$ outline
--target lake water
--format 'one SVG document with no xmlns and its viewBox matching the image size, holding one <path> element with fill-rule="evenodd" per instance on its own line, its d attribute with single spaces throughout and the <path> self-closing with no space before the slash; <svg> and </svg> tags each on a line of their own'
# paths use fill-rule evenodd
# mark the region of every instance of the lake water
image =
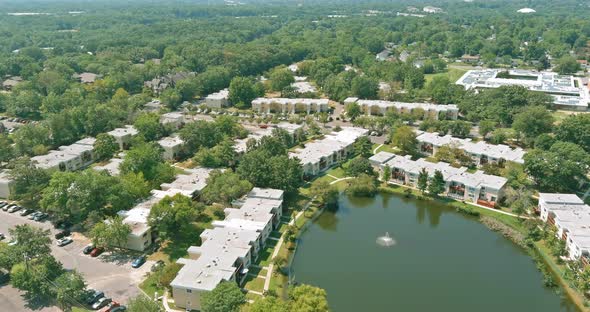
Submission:
<svg viewBox="0 0 590 312">
<path fill-rule="evenodd" d="M 464 216 L 445 206 L 423 201 L 409 200 L 392 194 L 381 194 L 372 199 L 341 196 L 337 213 L 325 212 L 301 237 L 299 247 L 294 259 L 292 270 L 295 281 L 319 286 L 326 290 L 331 309 L 337 312 L 356 311 L 377 311 L 500 312 L 533 312 L 578 311 L 573 303 L 543 286 L 543 278 L 530 257 L 520 248 L 499 234 L 491 231 L 474 219 Z M 381 247 L 376 244 L 377 237 L 382 236 L 388 231 L 397 243 L 391 247 Z"/>
</svg>

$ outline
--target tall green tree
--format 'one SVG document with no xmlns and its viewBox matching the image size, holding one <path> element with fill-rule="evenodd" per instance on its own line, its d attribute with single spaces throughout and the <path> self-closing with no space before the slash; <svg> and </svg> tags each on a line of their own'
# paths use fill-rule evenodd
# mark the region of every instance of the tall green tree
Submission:
<svg viewBox="0 0 590 312">
<path fill-rule="evenodd" d="M 123 222 L 123 219 L 119 216 L 115 216 L 104 221 L 97 223 L 91 230 L 89 235 L 94 245 L 100 247 L 112 249 L 117 248 L 124 248 L 127 242 L 128 236 L 131 232 L 131 226 Z"/>
<path fill-rule="evenodd" d="M 94 151 L 95 157 L 99 160 L 104 160 L 112 158 L 117 151 L 119 150 L 119 146 L 115 140 L 115 138 L 105 133 L 100 133 L 96 138 L 94 145 Z"/>
<path fill-rule="evenodd" d="M 292 72 L 286 68 L 277 68 L 271 72 L 269 79 L 270 79 L 270 86 L 273 91 L 280 91 L 295 81 Z"/>
<path fill-rule="evenodd" d="M 428 173 L 425 168 L 421 168 L 423 169 L 419 172 L 417 183 L 417 186 L 420 191 L 424 194 L 428 186 L 429 177 Z"/>
<path fill-rule="evenodd" d="M 411 155 L 415 155 L 417 151 L 417 146 L 418 142 L 416 138 L 416 134 L 412 128 L 408 126 L 401 126 L 396 129 L 393 133 L 392 138 L 392 144 L 401 150 L 405 154 Z"/>
<path fill-rule="evenodd" d="M 251 107 L 251 103 L 257 96 L 257 92 L 254 87 L 254 83 L 251 79 L 244 77 L 234 77 L 229 86 L 229 99 L 232 104 L 239 108 L 243 109 Z"/>
<path fill-rule="evenodd" d="M 192 199 L 181 194 L 177 194 L 171 197 L 167 195 L 151 208 L 148 218 L 148 222 L 151 227 L 157 230 L 160 236 L 164 238 L 170 238 L 183 231 L 188 231 L 192 222 L 196 220 L 197 215 L 204 210 L 203 206 L 192 201 Z"/>
<path fill-rule="evenodd" d="M 211 172 L 207 181 L 207 185 L 201 195 L 202 200 L 208 203 L 222 203 L 228 205 L 234 200 L 239 198 L 244 195 L 252 189 L 252 185 L 249 181 L 241 179 L 239 175 L 228 170 L 228 171 L 223 172 L 216 170 Z"/>
<path fill-rule="evenodd" d="M 445 183 L 443 175 L 441 171 L 437 170 L 436 170 L 433 177 L 430 182 L 428 186 L 428 193 L 434 196 L 437 196 L 445 191 Z"/>
<path fill-rule="evenodd" d="M 127 305 L 127 312 L 161 312 L 162 310 L 158 303 L 143 295 L 138 296 L 130 299 Z"/>
<path fill-rule="evenodd" d="M 360 155 L 364 158 L 366 158 L 370 157 L 373 153 L 372 154 L 372 149 L 373 145 L 369 138 L 365 136 L 361 136 L 355 141 L 354 145 L 354 149 L 356 153 Z"/>
<path fill-rule="evenodd" d="M 245 295 L 237 285 L 235 282 L 221 282 L 210 292 L 203 294 L 201 298 L 201 306 L 203 312 L 239 312 L 241 307 L 246 301 Z"/>
</svg>

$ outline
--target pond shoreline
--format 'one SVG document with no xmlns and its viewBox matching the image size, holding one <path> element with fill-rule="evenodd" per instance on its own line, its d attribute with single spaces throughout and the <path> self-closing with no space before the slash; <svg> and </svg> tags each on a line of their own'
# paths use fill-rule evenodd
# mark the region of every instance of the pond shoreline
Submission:
<svg viewBox="0 0 590 312">
<path fill-rule="evenodd" d="M 579 311 L 589 311 L 584 305 L 584 300 L 580 293 L 572 288 L 556 269 L 556 265 L 551 257 L 538 248 L 537 243 L 534 248 L 528 248 L 521 239 L 515 239 L 515 235 L 522 238 L 525 230 L 520 224 L 518 218 L 504 214 L 496 213 L 481 209 L 477 206 L 471 205 L 453 200 L 450 203 L 448 199 L 434 198 L 421 195 L 414 190 L 401 186 L 395 185 L 379 186 L 379 193 L 393 194 L 415 200 L 436 202 L 444 205 L 450 208 L 456 208 L 458 212 L 476 219 L 491 230 L 498 232 L 523 249 L 533 261 L 536 255 L 540 255 L 539 259 L 545 264 L 549 271 L 556 279 L 566 295 Z M 290 269 L 299 246 L 299 238 L 309 229 L 310 225 L 324 213 L 325 209 L 317 207 L 311 217 L 304 216 L 305 222 L 301 225 L 301 229 L 297 236 L 297 240 L 293 248 L 289 250 L 288 265 Z M 491 220 L 500 223 L 500 228 L 493 226 L 484 220 Z M 459 210 L 460 207 L 468 211 L 475 211 L 477 216 L 472 215 Z M 289 283 L 289 278 L 284 279 L 285 284 Z M 408 197 L 408 189 L 412 191 Z"/>
</svg>

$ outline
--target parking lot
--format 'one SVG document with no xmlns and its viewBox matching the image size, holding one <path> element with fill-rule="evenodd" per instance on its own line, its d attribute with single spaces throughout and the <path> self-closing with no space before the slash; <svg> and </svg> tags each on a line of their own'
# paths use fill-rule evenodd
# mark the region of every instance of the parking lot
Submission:
<svg viewBox="0 0 590 312">
<path fill-rule="evenodd" d="M 85 277 L 88 287 L 104 291 L 105 295 L 120 303 L 125 304 L 129 298 L 137 296 L 141 292 L 137 286 L 141 282 L 153 263 L 150 260 L 137 269 L 133 269 L 130 263 L 137 254 L 104 253 L 95 259 L 82 253 L 82 249 L 89 243 L 89 239 L 77 233 L 72 233 L 73 243 L 63 247 L 58 247 L 53 236 L 57 232 L 49 221 L 39 222 L 33 221 L 16 213 L 11 213 L 0 211 L 0 233 L 4 233 L 7 237 L 5 241 L 11 240 L 8 230 L 16 225 L 28 224 L 50 230 L 52 234 L 52 254 L 63 264 L 65 269 L 75 269 Z M 19 292 L 9 286 L 2 286 L 0 290 L 0 311 L 31 311 L 24 307 L 24 300 L 19 296 L 13 295 Z M 52 307 L 38 311 L 55 311 Z M 21 308 L 15 310 L 15 307 Z"/>
</svg>

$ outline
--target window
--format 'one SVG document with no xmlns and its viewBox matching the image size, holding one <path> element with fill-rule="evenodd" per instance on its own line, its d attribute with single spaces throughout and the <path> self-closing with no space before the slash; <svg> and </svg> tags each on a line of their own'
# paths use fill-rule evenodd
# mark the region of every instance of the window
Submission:
<svg viewBox="0 0 590 312">
<path fill-rule="evenodd" d="M 186 289 L 187 293 L 192 293 L 192 290 L 190 289 Z"/>
</svg>

